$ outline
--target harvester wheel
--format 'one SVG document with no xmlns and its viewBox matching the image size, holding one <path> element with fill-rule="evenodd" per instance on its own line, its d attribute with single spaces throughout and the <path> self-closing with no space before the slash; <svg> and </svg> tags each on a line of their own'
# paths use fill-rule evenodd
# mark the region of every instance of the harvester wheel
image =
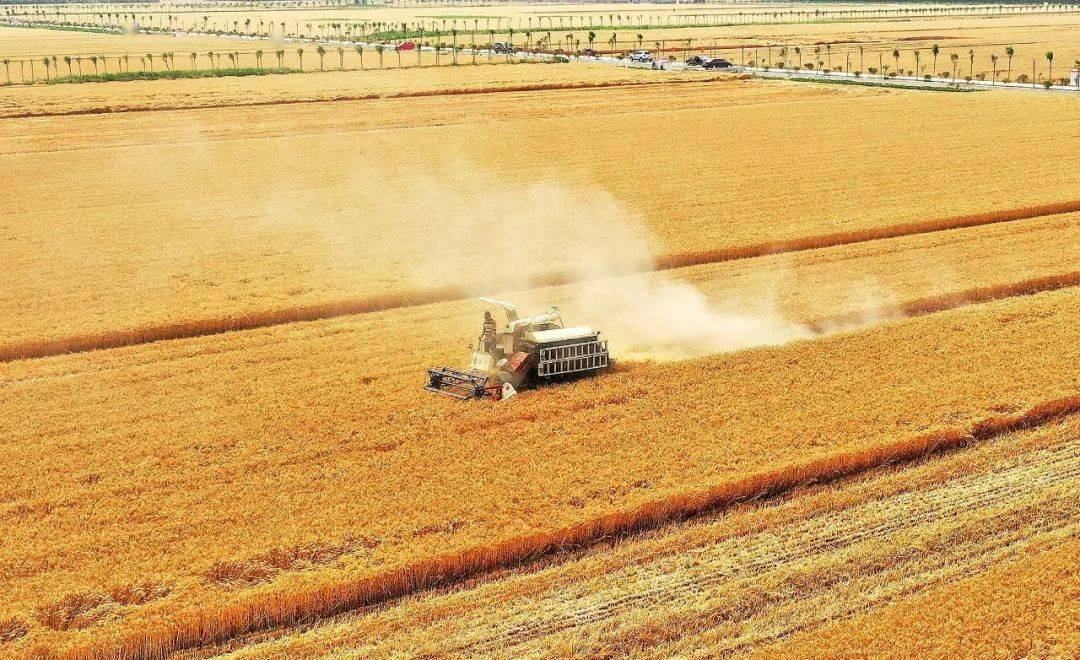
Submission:
<svg viewBox="0 0 1080 660">
<path fill-rule="evenodd" d="M 522 379 L 514 374 L 504 371 L 500 371 L 497 376 L 500 383 L 509 383 L 516 389 L 520 389 Z"/>
</svg>

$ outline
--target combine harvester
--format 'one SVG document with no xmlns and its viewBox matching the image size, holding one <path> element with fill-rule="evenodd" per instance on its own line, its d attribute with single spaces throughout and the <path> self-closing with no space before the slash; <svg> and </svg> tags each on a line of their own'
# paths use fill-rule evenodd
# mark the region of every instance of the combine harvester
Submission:
<svg viewBox="0 0 1080 660">
<path fill-rule="evenodd" d="M 600 333 L 584 326 L 564 327 L 558 309 L 553 306 L 546 313 L 527 317 L 519 317 L 515 305 L 490 298 L 480 298 L 505 309 L 507 323 L 500 330 L 489 313 L 485 313 L 484 330 L 472 351 L 468 369 L 462 370 L 445 367 L 429 370 L 429 381 L 426 389 L 462 400 L 485 397 L 500 400 L 512 397 L 520 390 L 543 384 L 597 374 L 609 368 L 613 362 L 609 354 L 606 340 L 599 339 Z"/>
</svg>

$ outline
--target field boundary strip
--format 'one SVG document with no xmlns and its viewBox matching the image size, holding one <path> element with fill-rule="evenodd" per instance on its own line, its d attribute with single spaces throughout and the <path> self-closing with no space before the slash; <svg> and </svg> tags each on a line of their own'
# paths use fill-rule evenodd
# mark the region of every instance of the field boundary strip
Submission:
<svg viewBox="0 0 1080 660">
<path fill-rule="evenodd" d="M 474 295 L 475 285 L 435 288 L 277 309 L 255 311 L 237 316 L 212 317 L 41 340 L 26 340 L 0 344 L 0 363 L 131 346 L 163 341 L 200 337 L 301 322 L 307 322 L 466 299 Z M 737 248 L 690 253 L 656 259 L 651 270 L 660 271 L 827 248 L 866 242 L 1029 219 L 1080 211 L 1080 200 L 948 218 L 866 230 L 780 241 Z M 1069 273 L 947 295 L 901 306 L 894 310 L 881 310 L 899 315 L 916 315 L 1004 297 L 1027 295 L 1080 284 L 1080 272 Z M 582 281 L 569 275 L 556 273 L 533 277 L 531 287 L 559 286 Z M 817 327 L 826 326 L 836 327 L 843 317 L 816 320 Z"/>
<path fill-rule="evenodd" d="M 859 451 L 846 452 L 721 484 L 701 491 L 674 495 L 630 510 L 603 515 L 562 529 L 515 538 L 493 545 L 430 558 L 364 578 L 308 587 L 291 592 L 269 592 L 240 603 L 216 609 L 195 609 L 177 614 L 173 620 L 109 642 L 90 643 L 67 649 L 61 657 L 158 658 L 176 652 L 214 646 L 257 632 L 298 625 L 310 625 L 321 620 L 439 588 L 445 588 L 494 572 L 522 566 L 540 559 L 578 551 L 632 535 L 717 512 L 746 501 L 778 497 L 804 486 L 836 481 L 888 465 L 902 464 L 992 439 L 1003 434 L 1053 423 L 1080 411 L 1080 394 L 1050 400 L 1019 413 L 993 415 L 966 428 L 952 427 Z"/>
<path fill-rule="evenodd" d="M 663 270 L 785 253 L 811 250 L 955 229 L 961 229 L 1074 212 L 1080 212 L 1080 199 L 1048 204 L 963 215 L 857 230 L 777 241 L 772 241 L 738 247 L 691 252 L 685 252 L 659 257 L 655 262 L 656 270 Z"/>
<path fill-rule="evenodd" d="M 563 91 L 646 87 L 670 85 L 712 83 L 751 79 L 748 75 L 738 76 L 716 76 L 697 79 L 673 79 L 665 80 L 538 83 L 468 88 L 469 87 L 348 95 L 331 95 L 320 98 L 309 98 L 275 99 L 263 101 L 233 102 L 205 104 L 149 106 L 104 106 L 65 110 L 0 114 L 0 120 L 5 120 L 90 115 L 119 114 L 275 106 L 415 98 L 551 91 Z"/>
<path fill-rule="evenodd" d="M 984 303 L 1007 298 L 1032 295 L 1080 285 L 1080 270 L 1067 273 L 984 287 L 979 287 L 951 293 L 917 299 L 896 305 L 874 310 L 876 316 L 887 320 L 893 318 L 907 318 L 935 313 L 968 305 Z M 831 330 L 858 327 L 866 324 L 865 314 L 860 311 L 824 317 L 805 323 L 808 327 L 817 332 L 824 333 Z"/>
</svg>

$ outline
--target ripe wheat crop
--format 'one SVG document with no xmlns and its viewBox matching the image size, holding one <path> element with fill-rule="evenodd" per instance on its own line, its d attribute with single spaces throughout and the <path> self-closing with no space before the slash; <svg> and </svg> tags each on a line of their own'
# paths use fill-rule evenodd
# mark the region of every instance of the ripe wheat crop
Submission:
<svg viewBox="0 0 1080 660">
<path fill-rule="evenodd" d="M 11 178 L 23 182 L 0 193 L 0 200 L 21 222 L 0 227 L 8 251 L 9 280 L 0 301 L 9 312 L 0 325 L 0 344 L 8 349 L 26 342 L 80 345 L 80 337 L 107 335 L 148 336 L 147 328 L 181 326 L 339 305 L 347 300 L 439 299 L 430 292 L 451 289 L 482 294 L 498 288 L 527 288 L 580 265 L 579 245 L 638 257 L 622 266 L 673 266 L 1075 209 L 1067 141 L 1030 141 L 1024 132 L 1005 131 L 994 141 L 984 140 L 986 113 L 1048 133 L 1072 130 L 1080 119 L 1074 105 L 1057 98 L 1025 96 L 942 104 L 928 95 L 799 88 L 736 82 L 411 99 L 382 99 L 358 114 L 349 105 L 319 104 L 67 118 L 64 122 L 14 120 L 0 124 L 0 143 L 9 154 Z M 940 170 L 927 175 L 908 164 L 927 149 L 949 153 Z M 730 184 L 707 186 L 686 172 L 713 169 L 721 152 Z M 422 166 L 404 155 L 423 154 L 433 142 L 459 145 Z M 697 136 L 684 130 L 687 114 L 716 129 Z M 796 176 L 790 166 L 811 162 L 824 176 Z M 646 191 L 635 163 L 661 173 Z M 356 157 L 360 153 L 400 154 L 392 163 Z M 793 130 L 820 136 L 796 145 L 788 138 Z M 547 245 L 555 239 L 576 245 L 572 253 Z M 345 109 L 328 129 L 326 113 L 336 107 Z M 149 166 L 167 156 L 176 170 Z M 999 148 L 1025 156 L 1001 161 Z M 607 111 L 601 121 L 587 111 L 600 105 Z M 753 185 L 733 183 L 752 170 Z M 867 153 L 878 163 L 874 170 L 865 167 Z M 499 166 L 512 153 L 514 168 Z"/>
<path fill-rule="evenodd" d="M 629 366 L 599 381 L 580 382 L 505 406 L 469 407 L 419 391 L 421 365 L 453 355 L 443 335 L 453 306 L 434 306 L 95 354 L 3 365 L 11 417 L 5 419 L 4 498 L 15 503 L 4 552 L 19 576 L 5 585 L 13 615 L 33 627 L 21 644 L 153 651 L 199 644 L 276 622 L 284 623 L 424 586 L 549 549 L 674 518 L 737 499 L 983 436 L 998 424 L 1013 425 L 1070 408 L 1078 386 L 1076 345 L 1069 320 L 1077 314 L 1075 292 L 1066 291 L 972 307 L 836 337 L 679 363 Z M 162 595 L 141 605 L 111 605 L 87 628 L 53 631 L 38 614 L 68 601 L 149 583 Z M 415 331 L 414 349 L 388 364 L 387 347 L 399 342 L 401 323 Z M 349 550 L 324 565 L 305 559 L 337 552 L 304 550 L 315 541 Z M 223 589 L 213 575 L 260 575 L 252 588 L 247 577 Z M 252 570 L 236 572 L 236 562 L 247 562 Z"/>
<path fill-rule="evenodd" d="M 1073 167 L 1080 109 L 1069 95 L 1003 92 L 958 94 L 774 82 L 708 73 L 616 69 L 601 63 L 531 64 L 432 66 L 432 52 L 364 54 L 308 45 L 303 68 L 351 69 L 270 77 L 0 86 L 0 155 L 8 181 L 0 189 L 0 239 L 5 285 L 0 291 L 0 656 L 159 656 L 220 643 L 226 649 L 348 613 L 339 625 L 254 649 L 264 654 L 672 655 L 702 647 L 716 653 L 928 655 L 969 644 L 980 652 L 1024 652 L 1014 638 L 1040 639 L 1027 653 L 1052 655 L 1073 648 L 1075 612 L 1039 576 L 1067 585 L 1076 533 L 1076 414 L 1080 409 L 1080 204 Z M 980 59 L 1016 40 L 1016 60 L 1051 49 L 1068 65 L 1076 17 L 1046 13 L 1034 17 L 666 28 L 621 35 L 610 48 L 656 39 L 672 55 L 711 45 L 729 57 L 774 58 L 797 43 L 844 61 L 898 51 L 899 67 L 934 44 Z M 422 391 L 426 367 L 460 364 L 480 318 L 479 294 L 497 294 L 531 310 L 557 303 L 568 321 L 601 328 L 619 360 L 611 373 L 502 401 L 463 404 Z M 242 65 L 271 42 L 0 28 L 0 59 L 63 55 L 50 76 L 143 56 L 149 68 L 170 50 L 180 67 L 219 66 L 207 53 L 236 43 Z M 416 8 L 272 10 L 214 12 L 214 21 L 307 20 L 419 20 Z M 505 6 L 482 11 L 528 23 L 549 10 Z M 625 26 L 625 7 L 589 6 L 594 18 Z M 1004 621 L 1003 597 L 1026 615 Z M 300 66 L 295 44 L 279 65 Z M 942 624 L 953 600 L 967 611 Z"/>
</svg>

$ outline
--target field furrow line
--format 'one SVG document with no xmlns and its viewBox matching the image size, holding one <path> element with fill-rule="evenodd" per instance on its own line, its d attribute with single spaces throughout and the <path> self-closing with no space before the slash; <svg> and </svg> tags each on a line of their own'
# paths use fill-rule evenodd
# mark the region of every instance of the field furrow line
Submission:
<svg viewBox="0 0 1080 660">
<path fill-rule="evenodd" d="M 1019 503 L 1024 511 L 1059 511 L 1066 521 L 1080 510 L 1080 501 L 1074 491 L 1080 479 L 1080 447 L 1071 445 L 1060 451 L 1027 457 L 1029 461 L 1014 468 L 963 478 L 923 493 L 906 493 L 747 538 L 736 538 L 677 556 L 671 561 L 662 560 L 649 567 L 634 566 L 622 577 L 611 581 L 623 595 L 594 605 L 584 605 L 598 596 L 588 589 L 569 599 L 564 591 L 542 608 L 531 602 L 517 618 L 523 623 L 452 650 L 489 651 L 556 634 L 570 628 L 598 623 L 618 613 L 662 602 L 666 606 L 697 597 L 703 590 L 732 592 L 724 585 L 743 579 L 758 581 L 765 575 L 804 563 L 808 558 L 838 554 L 861 544 L 919 534 L 920 528 L 945 522 L 945 527 L 967 528 L 969 518 L 994 518 L 998 525 L 1003 517 L 1002 505 Z M 503 628 L 510 622 L 505 617 L 497 625 Z M 867 553 L 859 552 L 853 556 L 865 558 Z M 574 597 L 583 605 L 573 607 Z"/>
<path fill-rule="evenodd" d="M 1020 413 L 994 415 L 966 429 L 947 429 L 860 451 L 840 454 L 722 484 L 703 491 L 680 494 L 629 510 L 597 517 L 560 530 L 511 539 L 496 544 L 431 558 L 369 577 L 309 587 L 278 599 L 263 597 L 216 609 L 196 609 L 184 613 L 182 626 L 171 621 L 112 642 L 99 642 L 72 649 L 69 656 L 102 655 L 113 657 L 146 657 L 223 643 L 245 635 L 295 625 L 305 625 L 392 600 L 458 584 L 501 570 L 526 565 L 542 558 L 558 556 L 722 510 L 741 502 L 776 497 L 810 483 L 825 483 L 865 472 L 884 465 L 899 464 L 987 440 L 1005 433 L 1048 423 L 1080 411 L 1080 394 L 1038 404 Z"/>
<path fill-rule="evenodd" d="M 78 335 L 56 339 L 21 341 L 0 345 L 0 363 L 131 346 L 163 341 L 201 337 L 302 322 L 308 322 L 467 299 L 483 289 L 477 285 L 441 287 L 286 308 L 256 311 L 238 316 L 213 317 Z M 714 261 L 703 261 L 679 265 L 658 260 L 653 271 L 644 270 L 637 274 L 736 260 L 755 258 L 773 254 L 804 251 L 975 226 L 992 222 L 1007 222 L 1080 211 L 1079 201 L 963 217 L 973 218 L 967 226 L 954 218 L 908 226 L 910 233 L 879 235 L 877 231 L 867 231 L 861 240 L 851 240 L 848 235 L 835 235 L 836 243 L 809 238 L 804 246 L 787 241 L 770 252 L 759 252 L 755 246 L 748 254 L 713 254 Z M 915 316 L 1010 297 L 1025 296 L 1080 285 L 1080 270 L 1072 272 L 911 301 L 900 305 L 873 310 L 879 318 Z M 806 325 L 821 332 L 865 324 L 865 314 L 856 312 L 813 320 Z M 562 274 L 534 277 L 533 287 L 559 286 L 584 281 Z"/>
</svg>

